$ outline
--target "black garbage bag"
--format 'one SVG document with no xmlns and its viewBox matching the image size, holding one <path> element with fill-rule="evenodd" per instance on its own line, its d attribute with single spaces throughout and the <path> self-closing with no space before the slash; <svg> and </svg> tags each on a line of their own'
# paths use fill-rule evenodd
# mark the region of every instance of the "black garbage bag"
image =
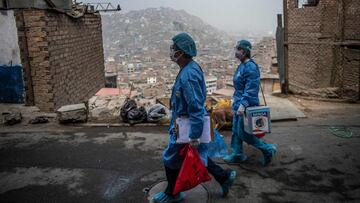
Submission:
<svg viewBox="0 0 360 203">
<path fill-rule="evenodd" d="M 161 104 L 155 104 L 154 106 L 150 107 L 149 112 L 148 110 L 148 114 L 147 121 L 150 122 L 158 122 L 162 119 L 166 117 L 169 113 L 168 109 L 163 105 Z"/>
<path fill-rule="evenodd" d="M 129 123 L 132 125 L 143 122 L 145 121 L 147 117 L 147 113 L 144 107 L 137 107 L 135 100 L 128 98 L 127 98 L 124 103 L 122 107 L 121 106 L 120 114 L 123 121 L 124 122 Z"/>
<path fill-rule="evenodd" d="M 127 116 L 128 120 L 128 122 L 132 125 L 139 123 L 140 123 L 146 120 L 147 116 L 147 113 L 145 108 L 143 107 L 138 107 L 140 108 L 135 108 L 129 111 Z"/>
<path fill-rule="evenodd" d="M 125 98 L 127 99 L 125 100 L 123 105 L 120 110 L 120 115 L 122 119 L 124 122 L 128 122 L 128 115 L 129 111 L 133 110 L 131 109 L 135 109 L 137 108 L 137 104 L 136 104 L 135 100 L 129 98 Z"/>
</svg>

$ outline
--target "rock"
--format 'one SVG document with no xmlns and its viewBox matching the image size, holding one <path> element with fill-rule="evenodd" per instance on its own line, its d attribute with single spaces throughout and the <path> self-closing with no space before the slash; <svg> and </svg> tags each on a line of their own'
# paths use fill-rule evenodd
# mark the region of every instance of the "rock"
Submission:
<svg viewBox="0 0 360 203">
<path fill-rule="evenodd" d="M 101 107 L 93 109 L 90 112 L 91 117 L 96 119 L 99 120 L 105 120 L 110 118 L 111 117 L 111 113 L 109 109 L 105 107 Z"/>
<path fill-rule="evenodd" d="M 106 98 L 97 98 L 93 104 L 93 108 L 95 108 L 107 106 L 108 102 Z"/>
<path fill-rule="evenodd" d="M 31 124 L 35 124 L 48 123 L 49 121 L 48 117 L 44 116 L 38 116 L 35 118 L 30 120 L 29 123 Z"/>
<path fill-rule="evenodd" d="M 19 112 L 5 112 L 7 113 L 2 113 L 2 114 L 4 117 L 4 124 L 9 125 L 14 125 L 21 122 L 22 120 L 22 114 Z"/>
<path fill-rule="evenodd" d="M 80 103 L 82 104 L 78 104 L 63 106 L 57 110 L 57 116 L 60 123 L 72 123 L 87 122 L 87 109 L 84 103 Z"/>
<path fill-rule="evenodd" d="M 96 99 L 97 101 L 97 96 L 94 96 L 90 98 L 88 102 L 89 106 L 89 107 L 93 105 L 95 105 Z"/>
<path fill-rule="evenodd" d="M 120 116 L 120 109 L 125 100 L 124 98 L 120 98 L 119 100 L 118 98 L 115 100 L 110 101 L 107 107 L 110 110 L 112 117 L 117 118 Z"/>
<path fill-rule="evenodd" d="M 89 104 L 89 119 L 92 121 L 100 121 L 117 120 L 120 115 L 120 109 L 125 99 L 125 98 L 115 95 L 116 96 L 96 97 L 98 98 L 92 100 L 92 105 Z"/>
</svg>

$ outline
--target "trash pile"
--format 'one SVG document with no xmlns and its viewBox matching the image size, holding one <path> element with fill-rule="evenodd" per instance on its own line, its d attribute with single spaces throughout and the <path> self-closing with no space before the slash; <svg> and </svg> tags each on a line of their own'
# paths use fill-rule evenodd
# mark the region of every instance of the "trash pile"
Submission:
<svg viewBox="0 0 360 203">
<path fill-rule="evenodd" d="M 170 118 L 170 112 L 164 105 L 160 104 L 156 104 L 152 106 L 147 110 L 142 106 L 138 106 L 135 100 L 133 99 L 127 98 L 122 106 L 120 110 L 120 116 L 123 122 L 128 123 L 131 125 L 135 125 L 135 124 L 148 122 L 151 123 L 165 123 L 169 122 Z"/>
<path fill-rule="evenodd" d="M 155 123 L 166 124 L 170 122 L 171 116 L 170 110 L 165 106 L 159 103 L 145 106 L 141 102 L 137 102 L 137 100 L 129 98 L 126 98 L 120 110 L 120 115 L 122 122 L 128 123 L 134 125 L 140 123 Z M 219 130 L 226 128 L 231 128 L 232 124 L 232 118 L 231 101 L 228 99 L 221 99 L 212 107 L 213 117 L 215 124 L 215 128 Z"/>
</svg>

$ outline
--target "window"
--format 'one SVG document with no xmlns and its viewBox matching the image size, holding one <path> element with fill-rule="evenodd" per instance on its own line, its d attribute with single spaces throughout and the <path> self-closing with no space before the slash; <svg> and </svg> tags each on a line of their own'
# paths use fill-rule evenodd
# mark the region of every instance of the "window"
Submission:
<svg viewBox="0 0 360 203">
<path fill-rule="evenodd" d="M 317 6 L 320 0 L 295 0 L 296 7 L 299 8 L 309 7 L 313 6 Z"/>
<path fill-rule="evenodd" d="M 305 6 L 317 6 L 319 2 L 319 0 L 307 0 L 306 4 L 302 5 Z"/>
</svg>

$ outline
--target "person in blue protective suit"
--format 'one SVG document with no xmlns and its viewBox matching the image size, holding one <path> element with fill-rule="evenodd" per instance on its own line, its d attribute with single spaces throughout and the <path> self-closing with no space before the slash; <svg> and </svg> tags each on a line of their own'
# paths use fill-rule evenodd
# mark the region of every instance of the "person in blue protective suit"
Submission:
<svg viewBox="0 0 360 203">
<path fill-rule="evenodd" d="M 226 196 L 236 177 L 236 171 L 224 170 L 207 157 L 207 143 L 200 143 L 199 139 L 202 133 L 204 122 L 204 117 L 207 113 L 205 106 L 206 94 L 206 87 L 203 72 L 201 68 L 192 58 L 197 54 L 195 42 L 187 33 L 181 33 L 172 38 L 173 43 L 170 48 L 170 59 L 181 67 L 173 87 L 170 102 L 172 112 L 172 116 L 169 129 L 169 142 L 167 147 L 163 153 L 163 160 L 165 167 L 166 176 L 168 184 L 165 190 L 154 195 L 151 199 L 155 202 L 167 203 L 172 202 L 179 202 L 183 200 L 184 196 L 183 192 L 174 195 L 172 194 L 175 186 L 176 180 L 180 170 L 184 157 L 179 156 L 179 152 L 186 144 L 176 143 L 176 130 L 174 127 L 174 121 L 180 117 L 189 118 L 190 122 L 190 127 L 189 142 L 191 146 L 197 148 L 200 156 L 209 173 L 213 175 L 216 180 L 221 186 L 222 192 L 222 196 Z"/>
<path fill-rule="evenodd" d="M 232 108 L 233 116 L 231 145 L 232 153 L 224 157 L 224 161 L 228 163 L 240 163 L 246 161 L 248 157 L 244 154 L 243 147 L 243 141 L 262 151 L 263 155 L 262 165 L 266 166 L 270 163 L 276 151 L 275 145 L 266 143 L 255 136 L 244 131 L 244 121 L 243 123 L 245 108 L 259 105 L 259 100 L 258 96 L 260 85 L 260 71 L 257 64 L 251 59 L 251 49 L 252 47 L 250 42 L 246 40 L 240 40 L 235 47 L 235 57 L 239 59 L 241 62 L 234 74 L 233 81 L 235 91 L 234 91 Z"/>
</svg>

